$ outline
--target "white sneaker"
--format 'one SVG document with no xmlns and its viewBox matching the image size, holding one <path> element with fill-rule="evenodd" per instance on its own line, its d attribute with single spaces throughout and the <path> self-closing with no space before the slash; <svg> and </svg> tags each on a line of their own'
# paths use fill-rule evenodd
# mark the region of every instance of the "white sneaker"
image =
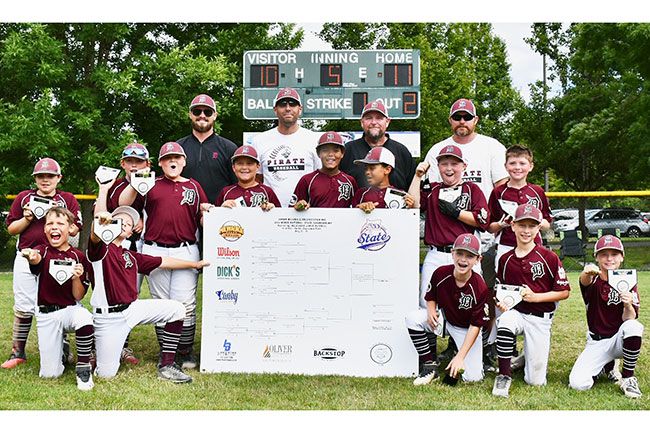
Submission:
<svg viewBox="0 0 650 433">
<path fill-rule="evenodd" d="M 80 367 L 76 369 L 77 388 L 82 391 L 88 391 L 94 388 L 94 383 L 92 377 L 92 372 L 90 367 Z"/>
<path fill-rule="evenodd" d="M 506 376 L 501 374 L 496 376 L 492 392 L 493 396 L 505 397 L 505 398 L 509 397 L 509 390 L 512 381 L 511 377 Z"/>
<path fill-rule="evenodd" d="M 415 386 L 426 385 L 430 383 L 439 376 L 437 370 L 438 364 L 434 362 L 425 362 L 423 365 L 422 370 L 419 374 L 414 380 L 413 383 Z"/>
<path fill-rule="evenodd" d="M 638 398 L 642 396 L 642 394 L 639 388 L 638 381 L 636 377 L 632 376 L 633 377 L 623 378 L 621 379 L 620 386 L 621 390 L 623 391 L 626 397 L 633 398 Z"/>
<path fill-rule="evenodd" d="M 189 375 L 185 374 L 179 367 L 174 364 L 163 366 L 158 369 L 158 376 L 160 379 L 169 381 L 175 383 L 191 383 L 192 379 Z"/>
</svg>

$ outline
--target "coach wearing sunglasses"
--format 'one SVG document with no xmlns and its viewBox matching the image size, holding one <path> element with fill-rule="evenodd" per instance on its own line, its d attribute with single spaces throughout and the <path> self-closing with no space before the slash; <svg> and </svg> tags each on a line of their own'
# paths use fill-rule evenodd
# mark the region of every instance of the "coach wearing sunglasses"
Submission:
<svg viewBox="0 0 650 433">
<path fill-rule="evenodd" d="M 237 147 L 233 142 L 216 134 L 214 130 L 214 124 L 217 117 L 216 105 L 212 97 L 201 93 L 193 99 L 189 107 L 189 116 L 192 126 L 192 133 L 176 141 L 183 147 L 186 154 L 186 165 L 182 173 L 183 177 L 196 179 L 202 187 L 210 203 L 214 203 L 218 195 L 225 186 L 233 184 L 237 182 L 231 167 L 231 158 Z"/>
<path fill-rule="evenodd" d="M 436 144 L 430 149 L 425 158 L 433 169 L 429 169 L 427 174 L 430 182 L 441 181 L 436 158 L 443 147 L 451 144 L 459 146 L 468 166 L 463 176 L 463 181 L 472 181 L 478 185 L 487 199 L 494 188 L 508 180 L 508 174 L 505 168 L 505 147 L 497 139 L 480 134 L 475 131 L 479 118 L 474 104 L 470 99 L 460 98 L 452 104 L 448 120 L 453 132 L 452 136 Z M 494 262 L 495 252 L 494 236 L 487 232 L 483 232 L 480 237 L 482 244 L 482 257 L 481 265 L 484 278 L 489 288 L 494 288 L 495 268 Z M 446 356 L 452 356 L 449 352 Z M 452 341 L 449 346 L 453 346 Z"/>
</svg>

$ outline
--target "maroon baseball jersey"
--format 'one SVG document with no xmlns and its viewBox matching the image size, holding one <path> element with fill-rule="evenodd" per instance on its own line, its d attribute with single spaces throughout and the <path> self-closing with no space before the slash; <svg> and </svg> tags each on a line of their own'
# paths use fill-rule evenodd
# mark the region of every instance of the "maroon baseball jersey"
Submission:
<svg viewBox="0 0 650 433">
<path fill-rule="evenodd" d="M 74 247 L 70 247 L 67 251 L 62 251 L 48 245 L 40 245 L 33 248 L 40 253 L 42 260 L 38 265 L 30 266 L 31 271 L 34 275 L 38 275 L 38 306 L 47 305 L 68 306 L 75 305 L 77 302 L 73 295 L 72 290 L 73 284 L 72 279 L 68 279 L 65 283 L 59 284 L 55 278 L 50 274 L 50 267 L 54 261 L 74 261 L 83 265 L 84 271 L 80 278 L 82 284 L 87 291 L 92 281 L 92 267 L 90 263 L 82 252 Z"/>
<path fill-rule="evenodd" d="M 60 207 L 66 208 L 75 215 L 75 223 L 81 232 L 82 226 L 80 207 L 78 202 L 72 193 L 56 190 L 54 196 L 50 197 L 44 197 L 38 194 L 37 189 L 21 191 L 13 202 L 6 220 L 7 226 L 23 217 L 23 207 L 29 204 L 31 196 L 41 197 L 56 201 Z M 27 248 L 33 248 L 39 245 L 47 244 L 47 240 L 44 233 L 45 217 L 38 219 L 35 216 L 29 225 L 19 236 L 17 247 L 18 251 Z"/>
<path fill-rule="evenodd" d="M 505 213 L 502 208 L 498 200 L 502 200 L 514 202 L 518 204 L 530 204 L 537 208 L 541 211 L 543 218 L 550 223 L 552 220 L 549 203 L 544 191 L 540 186 L 528 183 L 520 189 L 510 187 L 505 183 L 494 188 L 489 198 L 488 207 L 490 215 L 490 223 L 499 221 Z M 511 246 L 516 246 L 516 238 L 510 226 L 499 231 L 498 238 L 498 243 L 502 245 Z M 535 241 L 536 245 L 542 245 L 542 239 L 540 234 L 538 234 Z"/>
<path fill-rule="evenodd" d="M 586 312 L 589 331 L 605 337 L 610 337 L 616 334 L 623 322 L 622 317 L 624 305 L 617 290 L 610 286 L 608 282 L 601 279 L 600 276 L 596 276 L 590 285 L 586 286 L 580 285 L 582 296 L 587 308 Z M 635 303 L 634 307 L 638 318 L 639 298 L 637 286 L 635 285 L 632 289 L 633 298 L 635 298 Z"/>
<path fill-rule="evenodd" d="M 116 209 L 119 205 L 119 198 L 124 189 L 129 185 L 129 181 L 124 177 L 116 179 L 116 180 L 109 190 L 107 196 L 107 202 L 106 204 L 108 212 L 111 212 Z M 137 199 L 130 206 L 138 211 L 142 217 L 143 204 L 144 204 L 142 199 Z M 141 196 L 138 193 L 138 198 Z"/>
<path fill-rule="evenodd" d="M 429 288 L 425 296 L 425 301 L 434 301 L 444 312 L 445 319 L 452 325 L 463 328 L 467 328 L 471 325 L 481 327 L 489 322 L 489 310 L 488 301 L 490 293 L 485 282 L 481 276 L 473 271 L 469 279 L 462 287 L 458 287 L 453 275 L 454 264 L 439 266 L 432 275 Z"/>
<path fill-rule="evenodd" d="M 144 210 L 146 214 L 146 228 L 143 240 L 167 244 L 176 244 L 182 242 L 197 242 L 196 232 L 200 224 L 201 216 L 200 204 L 209 202 L 207 197 L 200 185 L 193 179 L 181 182 L 176 182 L 162 176 L 157 178 L 154 186 L 146 195 L 144 199 Z"/>
<path fill-rule="evenodd" d="M 532 251 L 525 256 L 520 258 L 516 256 L 514 249 L 504 254 L 499 260 L 496 279 L 498 283 L 516 285 L 526 285 L 535 293 L 570 290 L 565 271 L 559 258 L 555 253 L 543 247 L 536 245 Z M 523 300 L 513 308 L 525 314 L 553 312 L 556 307 L 554 302 L 530 303 Z"/>
<path fill-rule="evenodd" d="M 476 230 L 484 231 L 488 228 L 489 214 L 486 199 L 478 185 L 472 182 L 465 182 L 460 185 L 461 191 L 458 201 L 459 208 L 472 213 L 479 227 L 474 227 L 466 224 L 455 218 L 443 214 L 439 208 L 439 197 L 441 189 L 446 188 L 442 182 L 433 182 L 428 189 L 426 184 L 420 191 L 420 212 L 426 212 L 424 244 L 440 247 L 452 245 L 458 236 L 465 233 L 474 234 Z"/>
<path fill-rule="evenodd" d="M 304 200 L 310 204 L 310 207 L 323 208 L 349 208 L 356 191 L 358 190 L 356 181 L 353 177 L 342 171 L 335 175 L 331 176 L 324 173 L 319 170 L 317 170 L 302 177 L 296 186 L 294 192 L 297 201 Z"/>
<path fill-rule="evenodd" d="M 112 243 L 108 245 L 101 242 L 95 244 L 91 240 L 88 247 L 88 258 L 92 265 L 94 277 L 91 305 L 95 307 L 99 307 L 130 303 L 138 299 L 137 278 L 138 273 L 146 275 L 161 265 L 162 258 L 143 254 L 125 249 Z"/>
<path fill-rule="evenodd" d="M 268 185 L 258 184 L 252 187 L 246 188 L 241 187 L 239 184 L 235 184 L 224 187 L 215 201 L 215 206 L 220 206 L 227 200 L 234 200 L 243 197 L 248 207 L 258 207 L 265 202 L 271 202 L 277 207 L 281 207 L 281 205 L 278 198 L 272 189 Z"/>
<path fill-rule="evenodd" d="M 387 188 L 365 187 L 364 188 L 358 189 L 355 193 L 352 200 L 352 207 L 356 207 L 358 204 L 366 202 L 378 202 L 377 208 L 387 208 L 384 198 Z M 405 192 L 392 186 L 388 187 L 396 191 Z"/>
</svg>

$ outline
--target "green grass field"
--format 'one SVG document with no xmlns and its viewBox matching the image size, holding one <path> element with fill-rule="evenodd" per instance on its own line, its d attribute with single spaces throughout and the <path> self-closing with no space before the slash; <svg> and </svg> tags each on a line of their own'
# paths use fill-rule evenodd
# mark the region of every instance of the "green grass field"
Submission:
<svg viewBox="0 0 650 433">
<path fill-rule="evenodd" d="M 138 327 L 131 334 L 131 346 L 142 361 L 137 367 L 122 366 L 117 377 L 111 380 L 95 379 L 96 387 L 89 393 L 77 391 L 73 368 L 68 368 L 62 377 L 55 379 L 42 379 L 38 377 L 39 361 L 34 323 L 27 348 L 28 362 L 15 369 L 0 371 L 0 410 L 303 410 L 552 410 L 650 410 L 649 352 L 647 343 L 643 346 L 637 372 L 644 396 L 636 401 L 626 398 L 614 384 L 599 381 L 590 392 L 578 392 L 567 388 L 568 376 L 573 363 L 584 346 L 586 326 L 583 303 L 577 289 L 577 273 L 571 273 L 570 278 L 574 291 L 568 300 L 563 301 L 554 321 L 547 387 L 534 387 L 524 384 L 522 372 L 516 373 L 508 400 L 491 396 L 494 374 L 489 374 L 481 384 L 461 384 L 454 388 L 437 383 L 424 387 L 414 387 L 408 378 L 355 378 L 332 376 L 311 376 L 268 374 L 203 374 L 191 372 L 195 382 L 189 385 L 176 385 L 160 381 L 156 378 L 157 344 L 152 327 Z M 4 361 L 11 348 L 12 304 L 11 274 L 5 273 L 0 275 L 0 354 Z M 641 301 L 650 299 L 650 273 L 640 273 Z M 642 303 L 640 321 L 648 326 L 650 315 Z M 646 329 L 644 340 L 649 336 Z"/>
</svg>

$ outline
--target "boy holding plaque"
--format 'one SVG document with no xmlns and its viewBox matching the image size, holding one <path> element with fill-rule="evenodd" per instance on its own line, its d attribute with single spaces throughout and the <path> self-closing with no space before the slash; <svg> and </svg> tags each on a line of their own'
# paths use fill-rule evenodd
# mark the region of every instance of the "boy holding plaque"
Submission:
<svg viewBox="0 0 650 433">
<path fill-rule="evenodd" d="M 481 275 L 472 269 L 480 262 L 481 242 L 474 234 L 460 234 L 455 241 L 452 248 L 453 264 L 440 266 L 433 273 L 425 298 L 427 307 L 410 313 L 406 317 L 406 323 L 410 337 L 418 353 L 420 361 L 423 366 L 417 378 L 413 381 L 413 385 L 426 385 L 437 377 L 435 354 L 431 352 L 426 332 L 433 332 L 441 336 L 440 327 L 444 321 L 446 330 L 459 349 L 446 368 L 450 377 L 457 378 L 460 374 L 465 382 L 478 381 L 483 379 L 481 328 L 489 321 L 489 313 L 488 300 L 490 295 L 486 284 Z"/>
<path fill-rule="evenodd" d="M 503 312 L 497 320 L 497 337 L 496 341 L 499 373 L 496 377 L 492 392 L 494 396 L 508 397 L 512 378 L 511 360 L 517 335 L 523 335 L 525 360 L 524 377 L 525 382 L 531 385 L 545 385 L 549 352 L 552 320 L 558 301 L 568 298 L 570 287 L 562 263 L 555 253 L 536 244 L 535 240 L 540 230 L 543 218 L 541 211 L 530 203 L 517 206 L 513 220 L 512 227 L 517 243 L 515 248 L 501 256 L 497 270 L 497 307 Z M 517 287 L 509 290 L 521 296 L 521 303 L 507 302 L 506 297 L 502 296 L 501 284 Z"/>
<path fill-rule="evenodd" d="M 28 260 L 31 271 L 37 278 L 38 289 L 36 315 L 40 360 L 40 377 L 53 378 L 61 376 L 65 368 L 62 361 L 64 332 L 74 331 L 76 336 L 77 354 L 76 372 L 77 386 L 79 390 L 87 391 L 93 388 L 93 384 L 90 359 L 94 335 L 92 314 L 79 303 L 86 293 L 91 283 L 91 266 L 86 257 L 81 251 L 69 245 L 69 237 L 75 222 L 75 217 L 69 210 L 59 207 L 53 207 L 46 212 L 44 233 L 48 243 L 21 250 L 21 255 Z"/>
<path fill-rule="evenodd" d="M 612 235 L 605 235 L 598 239 L 594 247 L 594 255 L 598 265 L 586 264 L 579 278 L 580 287 L 586 307 L 588 330 L 586 347 L 575 362 L 569 377 L 570 387 L 577 390 L 587 390 L 593 386 L 595 377 L 602 375 L 613 381 L 618 383 L 625 396 L 638 399 L 642 395 L 634 372 L 640 352 L 644 327 L 638 320 L 639 298 L 637 286 L 636 270 L 619 270 L 624 260 L 624 248 L 620 239 Z M 622 374 L 614 370 L 614 360 L 623 357 L 623 367 Z"/>
<path fill-rule="evenodd" d="M 9 234 L 18 235 L 17 254 L 14 262 L 13 273 L 14 311 L 13 340 L 12 352 L 8 360 L 1 364 L 1 368 L 13 368 L 25 362 L 26 358 L 25 348 L 36 306 L 37 291 L 36 276 L 31 273 L 28 260 L 19 252 L 24 249 L 47 243 L 44 231 L 46 211 L 55 206 L 66 208 L 75 216 L 75 220 L 71 227 L 70 236 L 76 235 L 82 227 L 80 206 L 73 194 L 58 190 L 57 187 L 62 177 L 60 165 L 53 158 L 43 158 L 37 162 L 32 173 L 36 184 L 36 188 L 20 192 L 14 200 L 11 207 L 6 221 Z"/>
<path fill-rule="evenodd" d="M 120 195 L 119 204 L 128 206 L 142 199 L 145 218 L 145 226 L 143 254 L 164 257 L 172 257 L 189 261 L 198 261 L 200 257 L 198 242 L 198 229 L 202 224 L 203 212 L 213 207 L 201 186 L 195 179 L 182 177 L 182 172 L 186 164 L 186 155 L 184 150 L 177 142 L 168 142 L 161 146 L 158 158 L 158 164 L 164 174 L 156 178 L 155 185 L 142 196 L 138 192 L 139 188 L 132 176 L 130 185 Z M 184 322 L 178 352 L 179 362 L 184 368 L 193 369 L 198 367 L 198 361 L 193 352 L 196 327 L 196 313 L 198 278 L 198 269 L 164 269 L 154 269 L 147 277 L 151 294 L 153 299 L 170 299 L 182 302 L 187 312 Z M 157 337 L 161 348 L 163 343 L 163 326 L 155 326 Z"/>
<path fill-rule="evenodd" d="M 353 164 L 365 166 L 365 173 L 369 186 L 357 190 L 353 196 L 351 205 L 360 209 L 365 213 L 369 213 L 376 208 L 411 208 L 416 207 L 413 196 L 401 190 L 395 188 L 391 186 L 389 176 L 392 171 L 395 167 L 395 158 L 393 153 L 388 149 L 382 146 L 372 148 L 363 159 L 355 160 Z"/>
</svg>

